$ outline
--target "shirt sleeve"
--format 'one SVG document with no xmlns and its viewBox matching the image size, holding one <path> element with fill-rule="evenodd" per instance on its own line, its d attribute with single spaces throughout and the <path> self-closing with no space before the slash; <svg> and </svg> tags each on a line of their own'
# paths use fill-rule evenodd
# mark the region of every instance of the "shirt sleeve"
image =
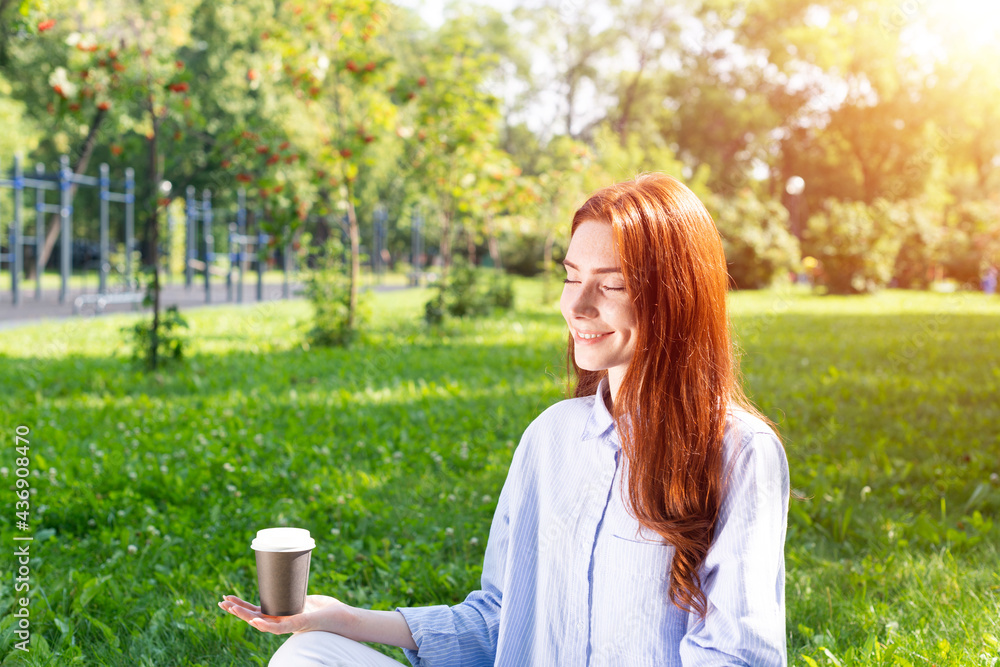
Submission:
<svg viewBox="0 0 1000 667">
<path fill-rule="evenodd" d="M 787 522 L 789 487 L 788 466 L 783 446 L 770 429 L 744 433 L 739 439 L 741 445 L 731 458 L 732 462 L 714 539 L 700 574 L 709 609 L 705 620 L 691 613 L 680 648 L 683 666 L 690 667 L 745 665 L 757 667 L 784 667 L 787 663 L 784 603 L 784 546 Z"/>
<path fill-rule="evenodd" d="M 509 538 L 509 490 L 514 474 L 510 472 L 501 492 L 492 522 L 485 555 L 480 589 L 470 593 L 462 603 L 453 606 L 439 605 L 422 607 L 396 608 L 404 617 L 411 631 L 417 650 L 403 649 L 405 656 L 415 666 L 429 667 L 448 666 L 474 667 L 494 665 L 497 648 L 505 568 Z"/>
</svg>

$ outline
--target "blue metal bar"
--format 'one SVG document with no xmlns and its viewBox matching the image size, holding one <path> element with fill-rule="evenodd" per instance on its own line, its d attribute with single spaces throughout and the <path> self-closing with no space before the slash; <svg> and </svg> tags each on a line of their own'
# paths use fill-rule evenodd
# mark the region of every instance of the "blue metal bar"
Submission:
<svg viewBox="0 0 1000 667">
<path fill-rule="evenodd" d="M 21 240 L 23 205 L 23 188 L 14 188 L 14 208 L 12 224 L 10 232 L 10 252 L 13 256 L 11 266 L 12 303 L 17 306 L 20 302 L 20 295 L 19 291 L 20 275 L 23 260 Z M 20 154 L 15 154 L 14 161 L 15 182 L 19 181 L 23 182 L 21 158 Z"/>
<path fill-rule="evenodd" d="M 135 289 L 133 274 L 132 258 L 134 243 L 134 193 L 135 189 L 134 172 L 133 168 L 127 168 L 125 172 L 126 207 L 125 214 L 125 238 L 126 262 L 125 279 L 128 291 Z"/>
<path fill-rule="evenodd" d="M 212 227 L 211 194 L 209 190 L 205 189 L 202 194 L 203 198 L 202 208 L 203 224 L 203 229 L 205 244 L 205 269 L 204 274 L 205 296 L 205 302 L 210 304 L 211 300 L 210 282 L 211 274 L 211 266 L 214 259 L 214 240 L 212 234 Z"/>
<path fill-rule="evenodd" d="M 100 255 L 99 278 L 99 294 L 107 294 L 107 281 L 109 265 L 110 240 L 109 227 L 109 190 L 110 184 L 109 167 L 106 163 L 102 163 L 99 169 L 100 177 L 99 181 L 100 191 Z"/>
<path fill-rule="evenodd" d="M 61 281 L 59 295 L 59 304 L 65 303 L 71 269 L 72 232 L 71 225 L 70 175 L 69 162 L 68 156 L 64 155 L 60 159 L 59 180 L 60 202 L 60 221 L 61 229 L 60 233 L 61 249 Z"/>
</svg>

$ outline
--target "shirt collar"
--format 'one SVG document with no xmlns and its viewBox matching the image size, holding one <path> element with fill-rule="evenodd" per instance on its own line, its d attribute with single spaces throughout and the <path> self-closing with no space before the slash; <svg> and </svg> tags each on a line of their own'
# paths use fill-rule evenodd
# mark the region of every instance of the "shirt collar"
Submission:
<svg viewBox="0 0 1000 667">
<path fill-rule="evenodd" d="M 600 382 L 595 393 L 593 406 L 582 433 L 582 440 L 588 440 L 598 438 L 605 440 L 616 449 L 621 448 L 613 417 L 607 408 L 604 397 L 609 391 L 608 379 L 606 375 Z"/>
</svg>

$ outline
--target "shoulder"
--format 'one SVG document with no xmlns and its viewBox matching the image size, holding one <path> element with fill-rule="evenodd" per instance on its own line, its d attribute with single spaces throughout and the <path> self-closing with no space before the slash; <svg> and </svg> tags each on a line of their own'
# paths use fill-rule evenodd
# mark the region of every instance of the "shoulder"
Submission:
<svg viewBox="0 0 1000 667">
<path fill-rule="evenodd" d="M 587 396 L 562 400 L 548 407 L 533 420 L 524 431 L 519 444 L 514 453 L 514 462 L 541 457 L 558 456 L 563 449 L 578 440 L 593 410 L 595 396 Z"/>
<path fill-rule="evenodd" d="M 727 419 L 724 438 L 724 458 L 729 469 L 745 468 L 749 466 L 769 469 L 787 478 L 787 460 L 783 444 L 771 426 L 758 416 L 738 406 L 731 406 L 727 411 Z"/>
<path fill-rule="evenodd" d="M 566 434 L 581 431 L 592 411 L 596 397 L 592 395 L 583 397 L 562 400 L 548 407 L 531 422 L 525 432 L 525 436 L 532 435 L 544 436 L 553 433 Z"/>
</svg>

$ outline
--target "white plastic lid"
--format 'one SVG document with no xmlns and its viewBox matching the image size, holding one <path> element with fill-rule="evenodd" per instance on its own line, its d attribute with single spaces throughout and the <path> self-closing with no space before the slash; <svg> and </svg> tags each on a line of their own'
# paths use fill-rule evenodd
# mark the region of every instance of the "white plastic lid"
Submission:
<svg viewBox="0 0 1000 667">
<path fill-rule="evenodd" d="M 256 551 L 282 552 L 303 551 L 315 548 L 315 541 L 310 536 L 310 532 L 306 529 L 286 527 L 277 527 L 258 530 L 256 538 L 252 541 L 251 548 Z"/>
</svg>

